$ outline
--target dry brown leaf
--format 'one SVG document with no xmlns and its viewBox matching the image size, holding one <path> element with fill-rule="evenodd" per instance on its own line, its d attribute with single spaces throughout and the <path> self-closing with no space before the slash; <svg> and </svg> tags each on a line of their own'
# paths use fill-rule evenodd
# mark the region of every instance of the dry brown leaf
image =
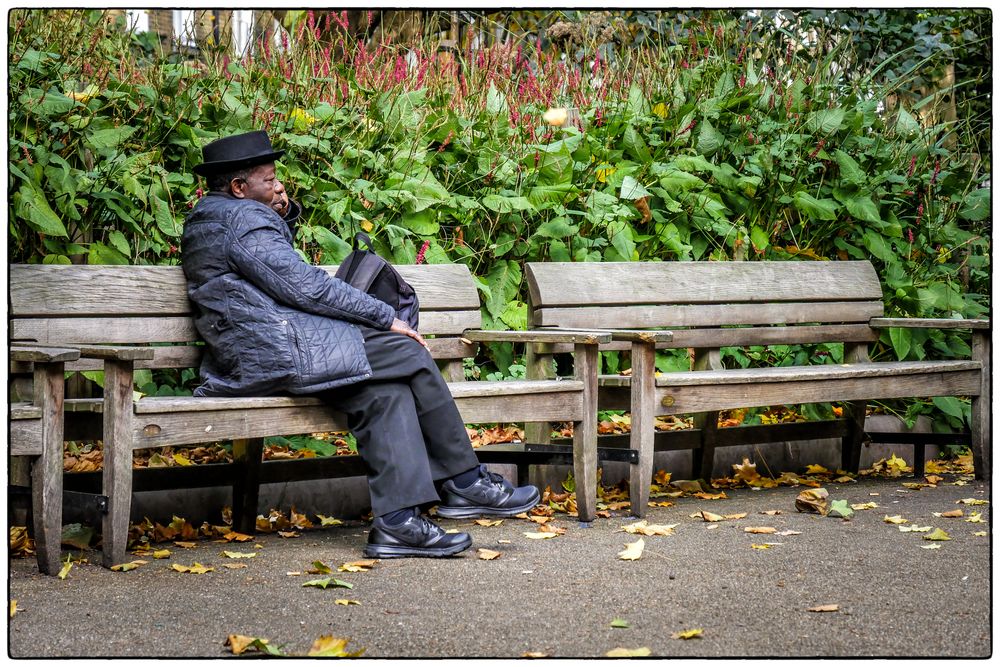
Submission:
<svg viewBox="0 0 1000 667">
<path fill-rule="evenodd" d="M 505 521 L 502 519 L 493 520 L 485 519 L 477 519 L 474 523 L 481 526 L 488 527 L 492 527 L 501 525 Z"/>
<path fill-rule="evenodd" d="M 254 539 L 253 536 L 233 531 L 221 536 L 228 542 L 244 542 L 249 541 Z"/>
<path fill-rule="evenodd" d="M 703 492 L 695 493 L 692 496 L 706 500 L 716 500 L 729 498 L 724 491 L 716 494 L 707 493 Z"/>
<path fill-rule="evenodd" d="M 173 564 L 171 567 L 172 570 L 182 573 L 203 574 L 214 571 L 214 568 L 204 566 L 196 561 L 192 566 L 186 566 L 178 564 Z"/>
<path fill-rule="evenodd" d="M 725 520 L 736 520 L 744 518 L 749 514 L 744 512 L 740 513 L 724 515 Z"/>
<path fill-rule="evenodd" d="M 760 534 L 773 534 L 777 532 L 777 529 L 773 527 L 745 527 L 743 531 L 747 533 Z"/>
<path fill-rule="evenodd" d="M 501 556 L 501 552 L 499 552 L 483 548 L 479 548 L 477 551 L 479 559 L 486 560 L 495 560 Z"/>
<path fill-rule="evenodd" d="M 938 513 L 931 513 L 935 516 L 945 518 L 960 518 L 964 516 L 964 512 L 960 508 L 955 510 Z"/>
<path fill-rule="evenodd" d="M 533 532 L 524 532 L 524 536 L 530 539 L 550 539 L 558 536 L 556 533 Z"/>
<path fill-rule="evenodd" d="M 173 544 L 178 547 L 188 549 L 196 548 L 197 546 L 196 542 L 180 541 L 174 541 Z"/>
<path fill-rule="evenodd" d="M 257 638 L 235 634 L 232 635 L 229 635 L 224 645 L 229 646 L 234 655 L 241 655 Z"/>
<path fill-rule="evenodd" d="M 778 515 L 782 514 L 782 510 L 765 510 L 767 511 L 762 511 L 761 514 L 775 516 L 773 515 Z"/>
<path fill-rule="evenodd" d="M 623 526 L 621 530 L 631 534 L 640 534 L 648 536 L 660 535 L 665 536 L 674 535 L 674 530 L 679 524 L 660 525 L 656 524 L 648 524 L 647 520 L 644 519 L 637 522 Z"/>
<path fill-rule="evenodd" d="M 897 524 L 905 524 L 910 522 L 899 515 L 890 516 L 885 515 L 883 519 L 884 523 Z"/>
<path fill-rule="evenodd" d="M 825 516 L 828 511 L 828 498 L 829 494 L 825 488 L 815 488 L 813 489 L 808 489 L 799 493 L 795 500 L 795 506 L 798 511 L 803 512 L 814 512 Z"/>
<path fill-rule="evenodd" d="M 278 531 L 278 535 L 283 538 L 296 538 L 300 536 L 300 533 L 293 531 Z"/>
<path fill-rule="evenodd" d="M 701 511 L 690 516 L 694 517 L 698 517 L 702 518 L 705 522 L 716 522 L 723 521 L 725 518 L 721 515 L 716 514 L 706 511 Z"/>
</svg>

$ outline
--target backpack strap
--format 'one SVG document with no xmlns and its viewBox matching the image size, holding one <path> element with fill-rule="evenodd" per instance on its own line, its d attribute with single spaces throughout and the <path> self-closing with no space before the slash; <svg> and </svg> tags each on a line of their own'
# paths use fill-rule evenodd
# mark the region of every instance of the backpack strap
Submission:
<svg viewBox="0 0 1000 667">
<path fill-rule="evenodd" d="M 358 232 L 353 239 L 352 250 L 358 251 L 362 243 L 366 247 L 368 252 L 375 252 L 370 238 L 365 232 Z"/>
</svg>

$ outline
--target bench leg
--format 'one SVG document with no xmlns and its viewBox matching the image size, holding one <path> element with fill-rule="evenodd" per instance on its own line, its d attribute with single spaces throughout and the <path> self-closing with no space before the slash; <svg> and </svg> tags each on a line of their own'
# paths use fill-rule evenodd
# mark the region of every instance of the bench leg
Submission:
<svg viewBox="0 0 1000 667">
<path fill-rule="evenodd" d="M 235 531 L 247 534 L 254 534 L 259 498 L 259 484 L 264 444 L 263 438 L 233 440 L 233 456 L 236 464 L 233 481 L 233 526 Z"/>
<path fill-rule="evenodd" d="M 991 394 L 990 386 L 991 377 L 991 344 L 988 331 L 973 331 L 972 342 L 972 358 L 982 363 L 981 385 L 980 394 L 972 398 L 971 413 L 971 442 L 975 479 L 990 482 L 991 472 Z"/>
<path fill-rule="evenodd" d="M 103 416 L 103 438 L 104 452 L 103 475 L 103 493 L 108 497 L 108 513 L 104 516 L 102 529 L 103 551 L 102 563 L 106 568 L 125 561 L 127 546 L 132 490 L 132 458 L 133 451 L 131 435 L 133 404 L 133 362 L 106 360 L 104 366 L 105 378 Z"/>
<path fill-rule="evenodd" d="M 631 348 L 632 377 L 631 382 L 631 420 L 630 447 L 638 452 L 638 462 L 630 466 L 629 476 L 630 504 L 632 514 L 640 518 L 644 517 L 647 511 L 653 468 L 655 425 L 655 345 L 650 343 L 633 342 Z"/>
<path fill-rule="evenodd" d="M 856 474 L 859 472 L 862 442 L 864 437 L 864 429 L 867 401 L 852 401 L 847 404 L 845 411 L 845 416 L 848 421 L 848 432 L 842 439 L 842 455 L 841 466 L 845 471 Z"/>
<path fill-rule="evenodd" d="M 39 364 L 35 374 L 35 388 L 42 388 L 43 400 L 42 431 L 43 435 L 42 454 L 34 460 L 31 469 L 32 509 L 35 543 L 39 572 L 56 575 L 60 569 L 62 514 L 64 417 L 63 413 L 64 379 L 64 363 Z"/>
<path fill-rule="evenodd" d="M 718 410 L 713 412 L 701 413 L 694 416 L 694 426 L 701 431 L 701 439 L 700 448 L 693 451 L 692 458 L 692 479 L 703 479 L 710 482 L 714 467 L 714 457 L 716 445 L 718 438 Z"/>
<path fill-rule="evenodd" d="M 578 517 L 580 521 L 592 521 L 596 516 L 597 488 L 597 398 L 598 349 L 596 345 L 576 344 L 575 349 L 575 372 L 577 379 L 583 380 L 585 384 L 583 395 L 584 412 L 582 421 L 574 423 L 573 448 L 573 459 Z"/>
<path fill-rule="evenodd" d="M 554 357 L 551 353 L 551 345 L 526 344 L 526 378 L 530 380 L 546 380 L 555 378 L 553 366 Z M 552 424 L 548 422 L 527 422 L 524 429 L 525 433 L 524 442 L 534 444 L 546 445 L 551 443 Z M 533 483 L 531 472 L 533 466 L 517 464 L 519 486 Z M 534 465 L 540 481 L 542 474 Z"/>
</svg>

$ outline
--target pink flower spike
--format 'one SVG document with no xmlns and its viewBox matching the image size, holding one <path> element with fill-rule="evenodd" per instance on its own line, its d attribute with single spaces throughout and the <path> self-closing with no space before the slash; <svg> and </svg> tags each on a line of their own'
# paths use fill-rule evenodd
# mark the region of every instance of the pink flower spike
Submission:
<svg viewBox="0 0 1000 667">
<path fill-rule="evenodd" d="M 430 241 L 425 240 L 422 245 L 416 257 L 415 262 L 418 265 L 423 263 L 425 259 L 425 255 L 430 245 Z"/>
</svg>

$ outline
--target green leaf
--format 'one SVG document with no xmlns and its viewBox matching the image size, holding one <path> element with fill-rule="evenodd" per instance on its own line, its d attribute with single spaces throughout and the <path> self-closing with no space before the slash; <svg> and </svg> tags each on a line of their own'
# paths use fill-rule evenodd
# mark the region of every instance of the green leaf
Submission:
<svg viewBox="0 0 1000 667">
<path fill-rule="evenodd" d="M 831 134 L 839 129 L 845 115 L 845 109 L 839 107 L 832 109 L 825 109 L 811 113 L 806 125 L 809 130 L 813 132 L 825 135 Z"/>
<path fill-rule="evenodd" d="M 628 113 L 632 116 L 647 114 L 649 113 L 649 105 L 642 90 L 639 86 L 633 84 L 629 89 L 628 100 Z"/>
<path fill-rule="evenodd" d="M 121 231 L 115 230 L 109 234 L 109 241 L 112 247 L 113 247 L 125 256 L 131 256 L 131 250 L 127 239 Z"/>
<path fill-rule="evenodd" d="M 896 133 L 907 138 L 911 138 L 919 133 L 921 128 L 917 120 L 904 108 L 901 105 L 897 113 L 897 118 L 895 128 Z"/>
<path fill-rule="evenodd" d="M 301 585 L 304 587 L 316 587 L 324 589 L 331 587 L 340 587 L 349 589 L 353 589 L 353 584 L 331 577 L 328 578 L 312 580 L 306 582 Z"/>
<path fill-rule="evenodd" d="M 30 226 L 36 230 L 51 236 L 68 237 L 68 233 L 61 219 L 52 209 L 45 198 L 44 194 L 29 183 L 24 183 L 18 191 L 19 201 L 17 208 L 18 215 L 26 217 Z"/>
<path fill-rule="evenodd" d="M 168 202 L 153 194 L 153 210 L 155 222 L 158 229 L 164 234 L 169 237 L 179 237 L 182 231 L 171 211 Z"/>
<path fill-rule="evenodd" d="M 608 224 L 608 231 L 610 236 L 611 244 L 618 253 L 623 261 L 631 261 L 635 252 L 635 244 L 633 230 L 629 224 L 620 220 L 615 220 Z"/>
<path fill-rule="evenodd" d="M 635 200 L 650 196 L 650 194 L 636 179 L 631 176 L 625 175 L 618 195 L 622 199 Z"/>
<path fill-rule="evenodd" d="M 509 111 L 506 99 L 496 88 L 491 80 L 490 85 L 486 98 L 486 110 L 489 115 L 497 117 L 497 121 L 503 124 L 507 124 Z"/>
<path fill-rule="evenodd" d="M 617 618 L 612 620 L 610 624 L 612 628 L 631 628 L 630 623 L 623 619 Z"/>
<path fill-rule="evenodd" d="M 566 201 L 568 196 L 578 193 L 579 189 L 570 182 L 546 185 L 536 185 L 529 190 L 527 196 L 529 202 L 539 211 L 547 208 L 551 208 L 553 204 L 560 204 Z"/>
<path fill-rule="evenodd" d="M 710 155 L 716 152 L 723 144 L 725 140 L 722 134 L 716 130 L 709 120 L 706 118 L 701 121 L 698 135 L 697 150 L 704 155 Z"/>
<path fill-rule="evenodd" d="M 632 126 L 632 125 L 628 125 L 623 133 L 622 144 L 626 151 L 639 162 L 644 164 L 651 161 L 651 156 L 646 143 L 639 132 Z"/>
<path fill-rule="evenodd" d="M 538 185 L 546 185 L 571 183 L 573 172 L 573 158 L 569 146 L 565 140 L 561 140 L 539 151 L 538 176 Z M 533 156 L 528 158 L 533 163 Z"/>
<path fill-rule="evenodd" d="M 680 193 L 695 188 L 701 188 L 705 186 L 705 181 L 690 172 L 672 169 L 660 175 L 660 183 L 662 187 L 672 194 Z"/>
<path fill-rule="evenodd" d="M 862 195 L 855 197 L 847 197 L 844 201 L 844 206 L 851 215 L 858 220 L 875 223 L 882 223 L 878 208 L 868 195 Z"/>
<path fill-rule="evenodd" d="M 87 549 L 94 535 L 94 530 L 79 523 L 68 524 L 62 527 L 60 543 L 79 549 Z"/>
<path fill-rule="evenodd" d="M 854 512 L 846 500 L 833 500 L 830 505 L 827 515 L 829 517 L 848 519 L 853 516 Z"/>
<path fill-rule="evenodd" d="M 982 188 L 971 191 L 967 196 L 962 208 L 957 214 L 964 219 L 978 222 L 986 219 L 990 214 L 991 192 L 991 188 Z"/>
<path fill-rule="evenodd" d="M 435 219 L 435 214 L 428 210 L 422 210 L 416 213 L 408 213 L 403 215 L 399 225 L 410 230 L 418 235 L 425 236 L 435 235 L 439 230 L 439 224 Z"/>
<path fill-rule="evenodd" d="M 866 177 L 860 166 L 851 156 L 839 149 L 834 151 L 834 157 L 840 169 L 840 176 L 843 181 L 851 185 L 860 186 L 865 185 Z"/>
<path fill-rule="evenodd" d="M 527 305 L 523 302 L 514 300 L 508 303 L 499 318 L 513 330 L 527 330 Z"/>
<path fill-rule="evenodd" d="M 908 356 L 911 348 L 912 340 L 912 335 L 910 329 L 894 327 L 889 329 L 889 336 L 898 360 L 902 361 Z"/>
<path fill-rule="evenodd" d="M 500 213 L 508 213 L 517 210 L 524 210 L 535 211 L 534 207 L 530 201 L 525 197 L 521 196 L 507 196 L 495 194 L 489 194 L 482 198 L 482 205 L 491 210 Z"/>
<path fill-rule="evenodd" d="M 307 229 L 316 241 L 324 251 L 330 255 L 333 262 L 338 263 L 342 261 L 352 250 L 351 246 L 329 229 L 319 226 L 312 226 Z"/>
<path fill-rule="evenodd" d="M 521 269 L 518 263 L 513 260 L 497 261 L 486 276 L 486 280 L 491 293 L 485 302 L 488 313 L 495 319 L 499 319 L 506 310 L 509 302 L 514 300 L 519 291 L 522 277 Z"/>
<path fill-rule="evenodd" d="M 68 265 L 73 264 L 69 257 L 59 254 L 47 254 L 43 259 L 43 264 L 53 264 Z"/>
<path fill-rule="evenodd" d="M 129 126 L 121 126 L 117 127 L 98 130 L 92 132 L 87 136 L 86 141 L 91 147 L 97 150 L 107 149 L 116 147 L 134 134 L 137 128 Z"/>
<path fill-rule="evenodd" d="M 959 420 L 965 420 L 966 412 L 964 404 L 955 397 L 945 396 L 932 397 L 933 404 L 944 413 Z"/>
<path fill-rule="evenodd" d="M 767 232 L 757 225 L 752 225 L 750 232 L 750 237 L 751 243 L 755 251 L 759 253 L 765 251 L 770 244 L 770 238 Z"/>
<path fill-rule="evenodd" d="M 894 262 L 896 259 L 896 255 L 888 241 L 880 234 L 873 230 L 867 229 L 862 238 L 862 242 L 872 255 L 886 262 Z"/>
<path fill-rule="evenodd" d="M 125 265 L 129 264 L 129 259 L 117 250 L 99 242 L 95 242 L 90 244 L 88 256 L 88 264 L 93 265 Z"/>
<path fill-rule="evenodd" d="M 811 218 L 821 220 L 836 220 L 836 202 L 828 198 L 820 200 L 815 198 L 803 191 L 797 191 L 793 198 L 793 203 L 798 210 L 806 214 Z"/>
<path fill-rule="evenodd" d="M 533 236 L 555 239 L 559 239 L 574 235 L 579 232 L 579 226 L 570 224 L 568 218 L 564 217 L 558 217 L 541 224 L 535 232 Z"/>
</svg>

